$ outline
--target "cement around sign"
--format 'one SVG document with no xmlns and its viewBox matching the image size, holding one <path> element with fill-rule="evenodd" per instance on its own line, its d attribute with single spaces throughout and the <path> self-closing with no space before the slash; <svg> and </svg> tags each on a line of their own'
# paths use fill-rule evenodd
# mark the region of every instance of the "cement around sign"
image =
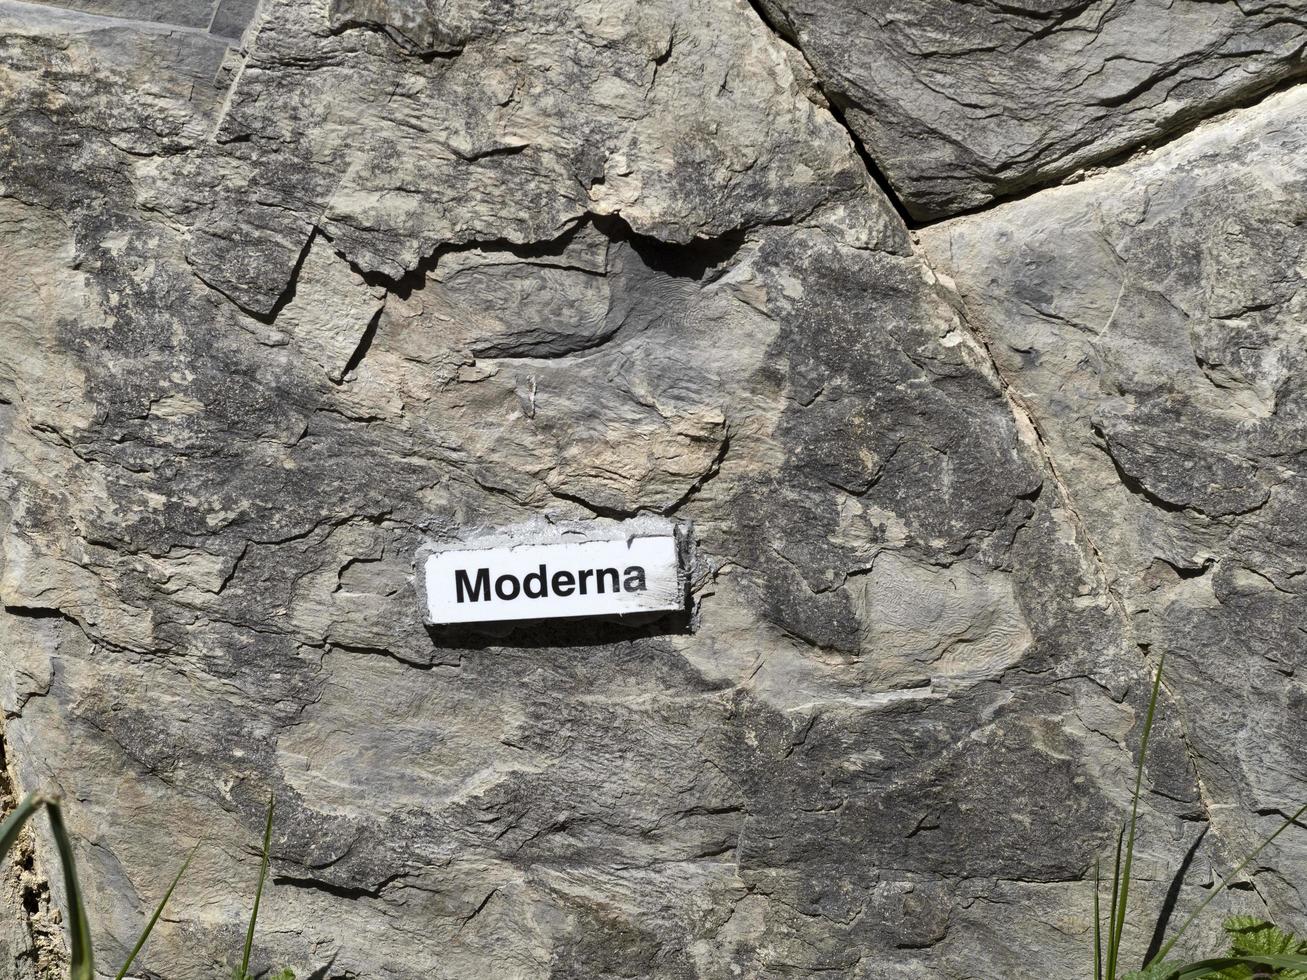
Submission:
<svg viewBox="0 0 1307 980">
<path fill-rule="evenodd" d="M 689 539 L 688 526 L 660 518 L 639 518 L 622 522 L 602 520 L 561 525 L 529 524 L 471 534 L 455 542 L 427 544 L 418 550 L 416 582 L 426 623 L 435 626 L 564 618 L 648 615 L 685 609 Z"/>
</svg>

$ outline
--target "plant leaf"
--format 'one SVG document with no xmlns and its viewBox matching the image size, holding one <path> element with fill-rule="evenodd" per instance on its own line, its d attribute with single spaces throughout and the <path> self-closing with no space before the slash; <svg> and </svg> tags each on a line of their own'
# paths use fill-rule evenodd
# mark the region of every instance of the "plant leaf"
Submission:
<svg viewBox="0 0 1307 980">
<path fill-rule="evenodd" d="M 275 796 L 270 795 L 266 818 L 260 870 L 252 912 L 247 931 L 240 970 L 238 976 L 243 980 L 248 977 L 248 970 L 258 913 L 269 861 L 270 844 L 275 802 Z"/>
<path fill-rule="evenodd" d="M 1096 858 L 1094 866 L 1093 926 L 1094 948 L 1095 980 L 1103 980 L 1103 967 L 1101 927 L 1100 892 L 1100 864 Z"/>
<path fill-rule="evenodd" d="M 1300 940 L 1293 933 L 1286 933 L 1270 922 L 1248 916 L 1236 916 L 1226 920 L 1223 927 L 1231 940 L 1232 955 L 1274 955 L 1307 953 L 1307 941 Z"/>
<path fill-rule="evenodd" d="M 1181 966 L 1170 962 L 1162 962 L 1123 975 L 1119 980 L 1169 980 Z"/>
<path fill-rule="evenodd" d="M 86 915 L 80 888 L 78 883 L 71 841 L 63 820 L 60 804 L 52 799 L 46 801 L 52 832 L 60 859 L 68 905 L 71 944 L 69 980 L 94 980 L 93 954 L 89 922 Z"/>
<path fill-rule="evenodd" d="M 1161 961 L 1174 946 L 1192 923 L 1214 898 L 1228 887 L 1249 863 L 1267 846 L 1291 825 L 1295 824 L 1302 815 L 1307 812 L 1307 804 L 1303 804 L 1294 814 L 1284 820 L 1278 828 L 1255 848 L 1213 889 L 1187 918 L 1180 928 L 1155 956 L 1154 960 Z"/>
<path fill-rule="evenodd" d="M 1114 858 L 1112 888 L 1109 907 L 1106 960 L 1105 980 L 1115 980 L 1116 961 L 1119 953 L 1119 941 L 1115 940 L 1117 934 L 1116 925 L 1116 916 L 1120 883 L 1121 862 L 1125 828 L 1123 823 L 1118 833 Z"/>
<path fill-rule="evenodd" d="M 1171 972 L 1157 975 L 1160 980 L 1195 980 L 1220 975 L 1222 971 L 1241 966 L 1258 967 L 1269 967 L 1278 971 L 1291 971 L 1300 972 L 1307 971 L 1307 956 L 1295 954 L 1294 955 L 1255 955 L 1220 957 L 1199 961 L 1173 968 Z M 1293 972 L 1286 974 L 1292 976 Z"/>
<path fill-rule="evenodd" d="M 115 976 L 115 980 L 123 980 L 134 960 L 147 941 L 152 930 L 200 846 L 198 842 L 188 855 L 159 903 L 121 968 Z"/>
<path fill-rule="evenodd" d="M 1159 659 L 1145 718 L 1131 803 L 1131 813 L 1122 869 L 1119 899 L 1113 918 L 1113 931 L 1109 946 L 1107 975 L 1110 980 L 1115 978 L 1124 923 L 1127 908 L 1139 803 L 1148 744 L 1155 719 L 1156 706 L 1161 683 L 1164 658 L 1164 653 Z M 1163 959 L 1160 954 L 1156 959 Z"/>
<path fill-rule="evenodd" d="M 19 803 L 4 821 L 0 823 L 0 858 L 4 857 L 16 842 L 22 828 L 28 819 L 43 805 L 47 802 L 47 798 L 39 794 L 29 794 Z"/>
</svg>

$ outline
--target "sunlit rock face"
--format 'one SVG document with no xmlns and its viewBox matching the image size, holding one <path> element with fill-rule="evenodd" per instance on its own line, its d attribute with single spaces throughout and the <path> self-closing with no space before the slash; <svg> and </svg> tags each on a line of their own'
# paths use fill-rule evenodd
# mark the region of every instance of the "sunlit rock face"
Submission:
<svg viewBox="0 0 1307 980">
<path fill-rule="evenodd" d="M 775 28 L 799 47 L 814 67 L 826 91 L 914 217 L 931 219 L 971 210 L 1108 160 L 1141 144 L 1157 140 L 1306 73 L 1307 6 L 1300 2 L 1213 3 L 1202 0 L 977 0 L 757 0 Z"/>
<path fill-rule="evenodd" d="M 925 231 L 923 241 L 936 267 L 949 270 L 1000 368 L 1041 433 L 1128 614 L 1137 644 L 1167 654 L 1167 669 L 1215 828 L 1234 842 L 1234 853 L 1250 850 L 1302 802 L 1307 756 L 1302 740 L 1288 733 L 1302 724 L 1304 705 L 1300 668 L 1305 628 L 1307 412 L 1302 381 L 1307 364 L 1307 292 L 1302 288 L 1307 259 L 1307 94 L 1300 87 L 1194 131 L 1166 147 L 1088 181 Z M 1300 911 L 1307 852 L 1291 847 L 1259 886 L 1266 900 Z"/>
<path fill-rule="evenodd" d="M 1128 807 L 1151 670 L 1166 652 L 1169 680 L 1150 750 L 1133 896 L 1155 910 L 1171 890 L 1182 914 L 1303 794 L 1301 481 L 1304 99 L 1292 89 L 1193 129 L 1140 159 L 972 216 L 910 229 L 902 216 L 951 212 L 1138 144 L 1297 70 L 1275 45 L 1294 15 L 1208 13 L 1250 81 L 1218 79 L 1164 119 L 1142 95 L 1106 106 L 1090 125 L 1067 103 L 1041 102 L 1047 140 L 1013 178 L 944 161 L 910 120 L 948 121 L 918 89 L 877 89 L 902 112 L 855 100 L 853 82 L 907 23 L 776 1 L 758 9 L 734 0 L 199 2 L 169 6 L 109 0 L 67 7 L 0 0 L 0 698 L 4 721 L 2 798 L 40 789 L 64 795 L 101 966 L 112 976 L 184 855 L 201 847 L 138 963 L 144 976 L 201 980 L 229 973 L 243 942 L 268 797 L 278 803 L 253 964 L 320 978 L 1069 977 L 1088 960 L 1093 871 Z M 684 611 L 648 621 L 560 620 L 495 631 L 425 627 L 415 579 L 422 550 L 519 525 L 604 525 L 636 518 L 687 528 Z M 42 826 L 0 891 L 0 974 L 35 980 L 60 969 L 58 863 Z M 1217 904 L 1287 917 L 1299 911 L 1307 843 L 1290 832 L 1258 857 L 1256 885 Z M 1092 4 L 1044 17 L 1058 59 Z M 954 80 L 997 120 L 1026 117 L 986 99 L 984 65 Z M 1172 82 L 1208 69 L 1156 42 Z M 1126 930 L 1131 957 L 1144 954 L 1155 922 L 1143 915 Z M 1057 142 L 1063 128 L 1083 134 L 1084 153 Z M 1205 952 L 1220 911 L 1191 938 Z"/>
</svg>

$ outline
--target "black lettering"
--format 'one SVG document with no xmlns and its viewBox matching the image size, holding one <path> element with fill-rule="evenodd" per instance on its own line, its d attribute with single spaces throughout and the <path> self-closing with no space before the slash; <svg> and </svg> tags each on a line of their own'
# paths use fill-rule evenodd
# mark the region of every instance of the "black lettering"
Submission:
<svg viewBox="0 0 1307 980">
<path fill-rule="evenodd" d="M 518 580 L 510 574 L 506 574 L 497 578 L 495 585 L 495 590 L 500 599 L 505 600 L 511 600 L 516 598 L 520 590 L 520 586 Z M 511 592 L 507 587 L 511 585 Z"/>
<path fill-rule="evenodd" d="M 456 600 L 459 604 L 465 602 L 465 593 L 470 594 L 470 600 L 474 602 L 490 599 L 490 581 L 488 568 L 479 568 L 476 574 L 475 585 L 469 581 L 466 570 L 461 569 L 455 570 Z"/>
<path fill-rule="evenodd" d="M 524 595 L 529 598 L 540 598 L 545 596 L 547 592 L 546 566 L 540 563 L 538 572 L 528 573 L 524 578 L 522 584 Z M 533 581 L 538 583 L 533 590 Z"/>
<path fill-rule="evenodd" d="M 551 574 L 543 563 L 520 579 L 510 573 L 493 578 L 493 592 L 489 568 L 477 568 L 473 578 L 466 569 L 456 569 L 454 573 L 456 598 L 457 603 L 490 601 L 494 595 L 505 601 L 515 600 L 520 595 L 533 599 L 546 597 L 551 593 L 560 597 L 589 594 L 593 585 L 598 594 L 647 591 L 646 570 L 641 566 L 627 566 L 620 576 L 617 568 L 584 569 L 577 571 L 557 571 Z"/>
</svg>

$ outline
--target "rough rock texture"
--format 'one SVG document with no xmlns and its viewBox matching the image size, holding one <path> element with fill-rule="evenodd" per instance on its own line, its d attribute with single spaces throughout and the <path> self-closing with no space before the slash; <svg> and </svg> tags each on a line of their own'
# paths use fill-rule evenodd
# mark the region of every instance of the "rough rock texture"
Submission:
<svg viewBox="0 0 1307 980">
<path fill-rule="evenodd" d="M 756 0 L 772 22 L 803 51 L 821 77 L 824 91 L 838 106 L 909 212 L 917 218 L 935 218 L 975 207 L 1094 164 L 1307 71 L 1307 1 L 1217 2 L 1190 0 Z"/>
<path fill-rule="evenodd" d="M 1087 960 L 1091 873 L 1127 806 L 1152 651 L 1175 650 L 1176 677 L 1151 749 L 1135 895 L 1155 909 L 1174 882 L 1182 912 L 1302 788 L 1301 701 L 1294 680 L 1303 557 L 1294 494 L 1303 119 L 1291 92 L 1102 179 L 929 231 L 922 251 L 874 180 L 803 58 L 742 0 L 406 3 L 401 0 L 180 4 L 163 24 L 152 5 L 106 2 L 72 10 L 0 0 L 0 703 L 13 788 L 65 794 L 103 967 L 115 968 L 184 852 L 204 842 L 140 963 L 151 978 L 214 978 L 239 952 L 267 796 L 279 803 L 255 963 L 329 978 L 1046 977 L 1075 975 Z M 499 639 L 424 630 L 412 584 L 416 549 L 478 527 L 644 514 L 692 520 L 697 557 L 689 616 L 646 626 L 558 622 Z M 26 894 L 4 894 L 21 927 L 0 929 L 0 955 L 49 970 L 37 876 L 54 858 L 40 834 Z M 1264 857 L 1256 888 L 1217 903 L 1281 914 L 1302 911 L 1292 880 L 1307 846 L 1292 833 Z M 1132 956 L 1147 948 L 1154 923 L 1141 917 L 1126 934 Z"/>
<path fill-rule="evenodd" d="M 1051 189 L 1020 203 L 931 228 L 923 237 L 934 262 L 950 271 L 1011 389 L 1038 429 L 1104 563 L 1114 593 L 1121 597 L 1137 644 L 1166 654 L 1170 684 L 1188 724 L 1190 745 L 1214 826 L 1247 849 L 1303 800 L 1307 750 L 1301 735 L 1307 688 L 1303 687 L 1307 535 L 1307 405 L 1303 380 L 1307 365 L 1307 233 L 1307 90 L 1300 87 L 1198 130 L 1163 149 L 1074 187 Z M 1258 889 L 1301 915 L 1307 900 L 1307 853 L 1289 848 L 1257 882 Z M 1263 816 L 1249 825 L 1247 810 Z"/>
</svg>

